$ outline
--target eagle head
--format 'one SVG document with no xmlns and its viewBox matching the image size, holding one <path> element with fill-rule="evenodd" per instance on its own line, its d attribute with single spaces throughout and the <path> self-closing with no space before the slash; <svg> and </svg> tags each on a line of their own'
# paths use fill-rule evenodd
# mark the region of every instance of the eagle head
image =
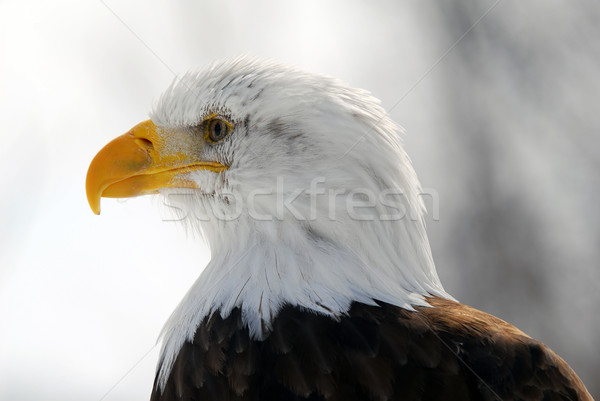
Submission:
<svg viewBox="0 0 600 401">
<path fill-rule="evenodd" d="M 124 197 L 160 193 L 182 221 L 201 232 L 208 242 L 213 256 L 165 329 L 170 332 L 182 329 L 185 336 L 193 335 L 194 323 L 216 310 L 224 314 L 239 306 L 252 333 L 259 337 L 269 330 L 269 322 L 283 304 L 295 304 L 322 314 L 342 315 L 353 301 L 373 303 L 375 299 L 407 307 L 426 304 L 426 295 L 441 295 L 447 297 L 436 274 L 423 222 L 424 210 L 419 183 L 401 142 L 401 130 L 367 91 L 351 88 L 334 78 L 304 72 L 280 64 L 243 57 L 217 63 L 177 78 L 157 101 L 148 119 L 104 147 L 92 161 L 87 178 L 87 197 L 94 213 L 100 213 L 100 197 Z"/>
</svg>

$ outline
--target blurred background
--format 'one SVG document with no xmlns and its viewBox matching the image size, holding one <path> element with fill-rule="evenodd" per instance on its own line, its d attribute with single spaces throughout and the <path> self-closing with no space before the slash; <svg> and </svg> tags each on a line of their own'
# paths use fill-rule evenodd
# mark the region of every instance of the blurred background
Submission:
<svg viewBox="0 0 600 401">
<path fill-rule="evenodd" d="M 176 75 L 219 58 L 244 54 L 276 59 L 309 70 L 336 76 L 353 86 L 370 90 L 406 129 L 406 146 L 426 190 L 439 192 L 440 218 L 428 218 L 428 228 L 438 271 L 447 290 L 463 302 L 503 318 L 551 347 L 574 367 L 596 399 L 600 397 L 600 291 L 600 145 L 600 4 L 595 0 L 530 0 L 382 2 L 335 1 L 255 2 L 213 1 L 130 2 L 57 0 L 50 2 L 0 1 L 0 297 L 0 400 L 148 400 L 159 350 L 155 345 L 161 326 L 211 256 L 200 240 L 186 235 L 183 228 L 162 218 L 157 197 L 103 201 L 103 215 L 94 217 L 87 204 L 83 185 L 90 160 L 105 143 L 144 119 L 156 98 Z"/>
</svg>

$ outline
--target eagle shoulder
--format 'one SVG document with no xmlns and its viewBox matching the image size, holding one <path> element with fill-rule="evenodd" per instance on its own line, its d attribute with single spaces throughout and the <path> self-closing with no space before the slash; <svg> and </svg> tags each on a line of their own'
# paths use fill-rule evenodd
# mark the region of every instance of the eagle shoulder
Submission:
<svg viewBox="0 0 600 401">
<path fill-rule="evenodd" d="M 353 304 L 347 314 L 336 319 L 292 306 L 284 306 L 274 319 L 270 334 L 262 341 L 252 339 L 243 323 L 240 309 L 235 309 L 226 318 L 217 313 L 206 318 L 198 328 L 193 341 L 182 346 L 163 389 L 155 382 L 151 400 L 335 400 L 343 401 L 368 400 L 592 400 L 584 386 L 568 365 L 547 347 L 500 319 L 457 302 L 440 298 L 428 298 L 431 307 L 417 307 L 414 312 L 384 303 L 377 305 Z"/>
</svg>

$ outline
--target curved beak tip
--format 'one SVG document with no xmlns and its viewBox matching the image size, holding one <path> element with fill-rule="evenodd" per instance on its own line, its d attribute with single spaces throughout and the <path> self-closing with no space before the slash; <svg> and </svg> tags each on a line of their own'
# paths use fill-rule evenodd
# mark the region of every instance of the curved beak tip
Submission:
<svg viewBox="0 0 600 401">
<path fill-rule="evenodd" d="M 100 209 L 100 202 L 99 200 L 96 204 L 92 204 L 90 201 L 90 206 L 92 210 L 92 212 L 96 215 L 100 215 L 101 210 Z"/>
<path fill-rule="evenodd" d="M 88 176 L 86 180 L 86 192 L 88 203 L 94 214 L 99 215 L 100 211 L 101 193 L 98 192 L 97 188 L 93 188 L 90 184 L 94 182 L 89 177 L 90 174 L 88 170 Z"/>
<path fill-rule="evenodd" d="M 140 141 L 151 142 L 148 138 L 153 138 L 155 125 L 149 120 L 139 124 L 128 132 L 114 139 L 102 148 L 93 159 L 88 169 L 86 180 L 86 191 L 88 202 L 94 214 L 100 214 L 100 207 L 101 197 L 106 195 L 106 189 L 112 185 L 143 170 L 152 164 L 152 160 L 140 145 Z M 125 195 L 116 197 L 132 196 L 126 191 Z"/>
</svg>

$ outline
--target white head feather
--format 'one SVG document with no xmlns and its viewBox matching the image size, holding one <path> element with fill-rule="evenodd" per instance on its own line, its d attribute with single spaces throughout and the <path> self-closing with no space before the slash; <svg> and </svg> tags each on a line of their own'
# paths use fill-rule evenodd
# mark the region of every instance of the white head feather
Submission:
<svg viewBox="0 0 600 401">
<path fill-rule="evenodd" d="M 226 317 L 237 306 L 254 339 L 268 335 L 272 319 L 283 305 L 290 304 L 335 317 L 347 312 L 353 301 L 372 304 L 376 299 L 410 309 L 415 305 L 427 305 L 424 296 L 433 295 L 451 298 L 444 290 L 436 273 L 423 221 L 424 209 L 419 182 L 401 143 L 401 130 L 368 92 L 348 87 L 336 79 L 302 72 L 288 67 L 247 58 L 239 58 L 214 64 L 201 72 L 189 73 L 173 83 L 161 97 L 151 114 L 152 121 L 160 127 L 179 129 L 193 126 L 211 114 L 219 114 L 233 123 L 234 129 L 225 140 L 203 150 L 203 159 L 227 164 L 230 169 L 218 174 L 207 171 L 194 172 L 192 177 L 202 189 L 182 198 L 179 206 L 186 214 L 186 222 L 203 233 L 211 248 L 212 258 L 165 326 L 159 383 L 164 383 L 183 341 L 192 340 L 200 321 L 215 311 Z M 177 191 L 162 191 L 171 201 Z"/>
</svg>

